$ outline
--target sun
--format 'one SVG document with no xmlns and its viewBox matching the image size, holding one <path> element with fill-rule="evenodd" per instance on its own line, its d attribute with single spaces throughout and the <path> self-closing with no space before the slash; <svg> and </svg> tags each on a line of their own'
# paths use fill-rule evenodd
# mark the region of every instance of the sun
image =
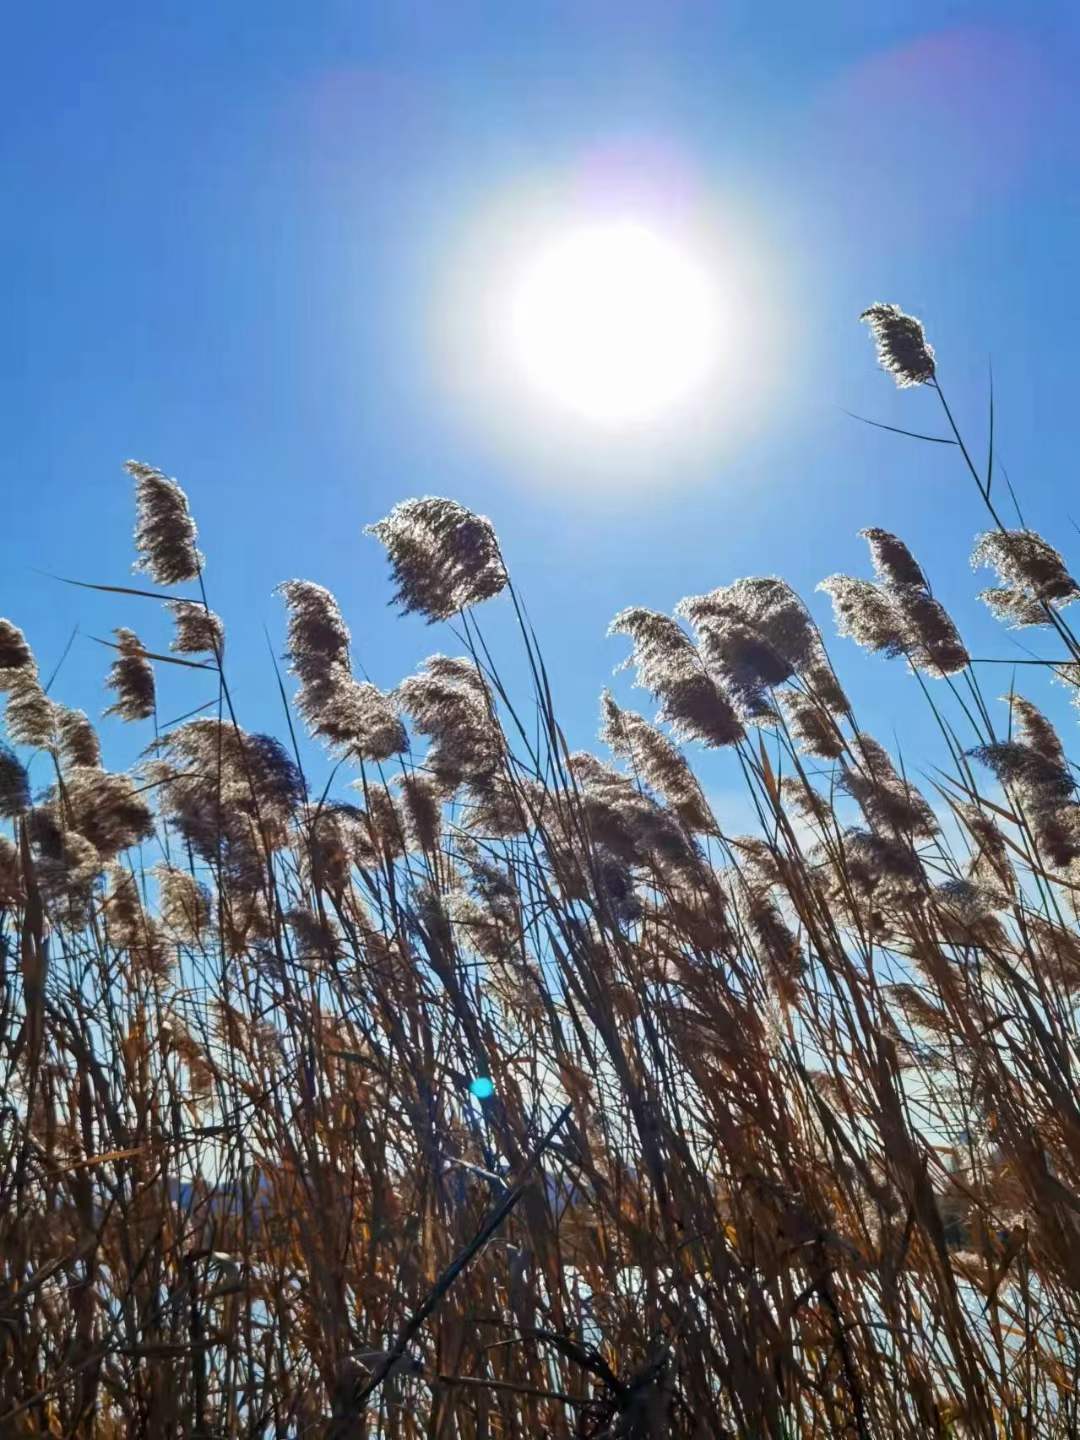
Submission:
<svg viewBox="0 0 1080 1440">
<path fill-rule="evenodd" d="M 508 332 L 513 360 L 531 388 L 559 406 L 600 424 L 619 427 L 652 420 L 673 411 L 704 389 L 716 368 L 721 330 L 717 289 L 711 274 L 676 244 L 638 222 L 622 221 L 581 226 L 559 235 L 522 266 L 511 292 Z"/>
</svg>

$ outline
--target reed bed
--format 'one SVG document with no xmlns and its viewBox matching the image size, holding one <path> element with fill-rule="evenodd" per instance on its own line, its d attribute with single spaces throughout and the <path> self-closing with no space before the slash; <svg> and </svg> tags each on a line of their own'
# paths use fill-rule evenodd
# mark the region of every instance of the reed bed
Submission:
<svg viewBox="0 0 1080 1440">
<path fill-rule="evenodd" d="M 139 730 L 143 757 L 129 774 L 107 770 L 92 721 L 46 688 L 21 628 L 0 619 L 0 677 L 8 741 L 0 754 L 0 1434 L 81 1437 L 635 1437 L 1062 1437 L 1080 1434 L 1080 1094 L 1075 1009 L 1080 986 L 1080 803 L 1064 744 L 1036 703 L 1044 686 L 1080 682 L 1080 648 L 1066 615 L 1080 588 L 1049 541 L 1002 519 L 992 461 L 978 468 L 953 420 L 922 325 L 891 305 L 863 316 L 896 383 L 932 391 L 971 489 L 978 562 L 998 575 L 984 599 L 1004 625 L 1038 627 L 1052 653 L 1005 702 L 986 697 L 962 637 L 901 538 L 868 528 L 868 574 L 824 579 L 842 635 L 908 669 L 941 727 L 925 790 L 858 721 L 811 613 L 780 578 L 740 578 L 663 614 L 631 607 L 611 622 L 644 693 L 642 714 L 604 694 L 599 755 L 567 749 L 542 653 L 491 524 L 447 498 L 407 500 L 376 525 L 399 606 L 439 624 L 443 648 L 388 695 L 355 674 L 347 622 L 329 591 L 304 578 L 280 586 L 287 627 L 282 739 L 246 730 L 229 691 L 225 625 L 210 608 L 186 494 L 156 468 L 132 462 L 140 588 L 126 587 L 132 623 L 160 602 L 175 624 L 171 651 L 151 654 L 133 628 L 116 631 L 110 710 Z M 730 834 L 691 763 L 707 748 L 730 752 L 760 821 L 753 834 Z M 484 639 L 483 603 L 512 607 L 530 685 L 510 694 Z M 155 683 L 164 665 L 189 667 L 214 705 L 160 728 Z M 331 784 L 313 788 L 304 773 L 305 731 L 334 757 Z"/>
</svg>

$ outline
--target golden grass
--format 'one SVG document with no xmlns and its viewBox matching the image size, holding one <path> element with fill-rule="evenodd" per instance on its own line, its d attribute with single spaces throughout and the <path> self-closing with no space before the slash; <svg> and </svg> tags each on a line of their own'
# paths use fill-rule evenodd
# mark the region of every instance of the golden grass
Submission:
<svg viewBox="0 0 1080 1440">
<path fill-rule="evenodd" d="M 407 501 L 377 526 L 402 606 L 451 623 L 462 656 L 436 655 L 388 697 L 352 675 L 347 624 L 329 591 L 304 580 L 283 585 L 300 720 L 342 761 L 332 792 L 309 794 L 293 744 L 244 731 L 230 699 L 222 622 L 207 609 L 187 497 L 159 471 L 136 463 L 139 565 L 160 584 L 196 580 L 198 595 L 167 600 L 178 628 L 172 655 L 151 656 L 131 630 L 119 631 L 114 710 L 147 730 L 145 758 L 130 776 L 106 772 L 88 719 L 45 693 L 21 631 L 0 620 L 0 672 L 12 748 L 0 749 L 0 1078 L 0 1434 L 69 1436 L 604 1437 L 1066 1437 L 1080 1432 L 1080 1098 L 1076 1014 L 1080 983 L 1080 808 L 1062 742 L 1030 700 L 988 705 L 960 636 L 902 541 L 867 530 L 876 578 L 828 581 L 841 627 L 861 644 L 907 663 L 941 722 L 944 763 L 932 804 L 858 722 L 809 612 L 781 580 L 741 580 L 678 607 L 687 624 L 638 608 L 616 617 L 659 723 L 604 698 L 603 739 L 611 759 L 566 750 L 542 657 L 489 522 L 446 500 Z M 1046 678 L 1075 683 L 1080 652 L 1063 610 L 1078 590 L 1052 546 L 1000 523 L 991 484 L 952 432 L 994 525 L 977 550 L 1004 581 L 987 601 L 1005 620 L 1045 626 L 1062 651 Z M 730 835 L 675 739 L 733 751 L 761 822 L 755 835 Z M 883 363 L 901 384 L 931 387 L 953 424 L 921 326 L 892 306 L 868 311 Z M 209 668 L 218 687 L 218 708 L 154 738 L 154 666 Z M 499 594 L 517 613 L 532 692 L 507 693 L 473 607 Z"/>
</svg>

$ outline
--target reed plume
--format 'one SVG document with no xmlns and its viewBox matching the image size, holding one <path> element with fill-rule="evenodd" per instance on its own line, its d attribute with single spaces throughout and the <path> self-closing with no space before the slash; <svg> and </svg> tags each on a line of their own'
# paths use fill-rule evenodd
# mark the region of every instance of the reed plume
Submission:
<svg viewBox="0 0 1080 1440">
<path fill-rule="evenodd" d="M 912 667 L 938 678 L 967 668 L 970 657 L 951 618 L 931 593 L 921 568 L 902 541 L 890 533 L 873 527 L 859 533 L 867 539 L 878 580 L 874 583 L 837 574 L 821 582 L 818 588 L 831 596 L 838 629 L 864 648 L 891 657 L 904 656 Z"/>
<path fill-rule="evenodd" d="M 393 694 L 398 705 L 410 716 L 417 731 L 431 741 L 424 765 L 447 791 L 453 791 L 464 782 L 483 783 L 499 768 L 503 755 L 503 740 L 484 682 L 476 665 L 470 658 L 434 655 L 425 660 L 420 672 L 401 681 Z"/>
<path fill-rule="evenodd" d="M 181 945 L 200 946 L 208 940 L 212 919 L 210 890 L 189 872 L 163 863 L 155 870 L 155 877 L 160 888 L 160 913 L 161 921 L 172 940 Z"/>
<path fill-rule="evenodd" d="M 625 664 L 636 667 L 636 682 L 661 701 L 659 719 L 670 726 L 679 739 L 696 739 L 713 748 L 735 744 L 745 733 L 733 704 L 707 672 L 694 643 L 675 619 L 642 607 L 631 607 L 619 613 L 610 623 L 608 635 L 627 635 L 633 643 L 633 651 Z"/>
<path fill-rule="evenodd" d="M 0 617 L 0 692 L 8 689 L 14 672 L 36 668 L 33 655 L 22 631 L 7 619 Z"/>
<path fill-rule="evenodd" d="M 55 708 L 40 684 L 36 667 L 23 667 L 14 671 L 7 687 L 7 699 L 5 722 L 9 737 L 15 744 L 48 749 L 55 741 Z"/>
<path fill-rule="evenodd" d="M 138 557 L 134 569 L 150 576 L 155 583 L 167 586 L 198 579 L 205 559 L 196 546 L 197 530 L 190 513 L 186 495 L 176 481 L 167 477 L 159 470 L 142 462 L 129 460 L 124 467 L 135 481 L 137 515 L 134 540 Z"/>
<path fill-rule="evenodd" d="M 137 635 L 132 630 L 122 627 L 113 631 L 117 638 L 118 657 L 111 666 L 105 682 L 115 695 L 115 701 L 104 711 L 106 715 L 114 714 L 125 721 L 131 722 L 152 718 L 156 704 L 156 688 L 153 668 Z"/>
<path fill-rule="evenodd" d="M 615 755 L 628 761 L 637 777 L 646 785 L 663 797 L 689 829 L 701 832 L 716 832 L 716 822 L 710 811 L 699 783 L 681 752 L 661 731 L 635 712 L 620 707 L 606 689 L 602 696 L 603 723 L 600 737 L 612 750 Z"/>
<path fill-rule="evenodd" d="M 404 613 L 417 612 L 431 621 L 444 620 L 499 593 L 509 581 L 491 522 L 453 501 L 435 496 L 398 503 L 385 518 L 366 529 L 386 547 L 396 590 L 394 599 Z"/>
<path fill-rule="evenodd" d="M 31 799 L 28 773 L 12 749 L 0 741 L 0 817 L 12 819 L 30 809 Z"/>
<path fill-rule="evenodd" d="M 102 754 L 99 738 L 90 720 L 84 711 L 56 704 L 54 708 L 56 735 L 59 752 L 65 766 L 100 767 L 102 763 Z"/>
<path fill-rule="evenodd" d="M 979 596 L 997 617 L 1012 626 L 1021 627 L 1050 623 L 1052 610 L 1067 606 L 1080 595 L 1080 587 L 1069 573 L 1059 552 L 1042 537 L 1030 530 L 992 530 L 977 537 L 971 560 L 972 568 L 993 568 L 1001 581 L 999 587 L 982 591 Z"/>
<path fill-rule="evenodd" d="M 868 307 L 859 317 L 868 326 L 875 344 L 878 362 L 882 369 L 891 374 L 899 388 L 906 388 L 930 382 L 934 379 L 935 369 L 934 352 L 926 340 L 923 326 L 919 320 L 904 313 L 896 304 L 880 302 Z"/>
<path fill-rule="evenodd" d="M 997 779 L 1014 794 L 1045 864 L 1057 868 L 1067 867 L 1080 857 L 1080 808 L 1075 799 L 1076 783 L 1057 732 L 1039 709 L 1022 697 L 1012 695 L 1009 699 L 1019 739 L 992 742 L 973 749 L 973 755 L 993 772 Z"/>
<path fill-rule="evenodd" d="M 408 736 L 389 699 L 372 684 L 353 679 L 349 654 L 350 634 L 333 595 L 323 587 L 309 581 L 293 580 L 279 586 L 289 611 L 289 655 L 291 670 L 301 682 L 296 704 L 311 733 L 325 739 L 334 750 L 366 760 L 383 761 L 408 749 Z"/>
<path fill-rule="evenodd" d="M 206 654 L 219 662 L 223 655 L 225 639 L 224 626 L 219 616 L 202 604 L 189 601 L 169 601 L 166 605 L 172 615 L 174 623 L 174 636 L 169 647 L 173 652 L 184 655 Z"/>
</svg>

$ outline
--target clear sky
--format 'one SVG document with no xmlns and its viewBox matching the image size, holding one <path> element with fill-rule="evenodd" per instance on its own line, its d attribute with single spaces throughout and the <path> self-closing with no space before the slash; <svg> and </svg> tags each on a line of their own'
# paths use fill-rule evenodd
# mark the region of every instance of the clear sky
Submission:
<svg viewBox="0 0 1080 1440">
<path fill-rule="evenodd" d="M 55 692 L 65 701 L 97 709 L 108 655 L 88 638 L 129 622 L 163 648 L 167 623 L 146 604 L 64 588 L 37 571 L 123 584 L 129 575 L 132 496 L 120 462 L 134 455 L 181 479 L 200 525 L 210 598 L 230 627 L 230 669 L 242 716 L 254 729 L 278 727 L 264 625 L 280 652 L 284 620 L 272 586 L 293 575 L 322 581 L 340 597 L 362 667 L 387 688 L 450 638 L 392 617 L 383 553 L 360 529 L 407 495 L 447 494 L 491 516 L 545 646 L 571 742 L 587 744 L 597 725 L 597 695 L 626 648 L 603 634 L 613 613 L 634 602 L 668 610 L 679 598 L 751 573 L 782 573 L 828 618 L 816 581 L 837 570 L 868 573 L 859 527 L 879 524 L 907 539 L 978 654 L 1020 653 L 976 603 L 966 555 L 983 519 L 954 452 L 859 427 L 842 409 L 938 432 L 931 395 L 898 392 L 878 370 L 857 313 L 876 299 L 894 300 L 925 319 L 954 406 L 983 451 L 988 359 L 994 361 L 1000 454 L 1034 524 L 1068 550 L 1075 537 L 1075 336 L 1080 333 L 1079 14 L 1074 5 L 846 0 L 817 6 L 690 0 L 414 0 L 80 5 L 43 2 L 7 7 L 1 51 L 0 474 L 4 486 L 0 610 L 25 628 L 47 672 L 77 622 L 82 627 Z M 673 432 L 599 435 L 555 412 L 516 410 L 487 386 L 492 363 L 482 352 L 487 255 L 542 203 L 568 216 L 611 208 L 662 228 L 668 215 L 708 225 L 740 315 L 739 345 L 693 444 Z M 860 660 L 848 641 L 832 646 L 867 727 L 918 752 L 929 733 L 900 666 Z M 171 674 L 162 707 L 179 712 L 207 698 Z M 483 614 L 496 641 L 506 633 L 506 606 L 496 601 Z"/>
</svg>

